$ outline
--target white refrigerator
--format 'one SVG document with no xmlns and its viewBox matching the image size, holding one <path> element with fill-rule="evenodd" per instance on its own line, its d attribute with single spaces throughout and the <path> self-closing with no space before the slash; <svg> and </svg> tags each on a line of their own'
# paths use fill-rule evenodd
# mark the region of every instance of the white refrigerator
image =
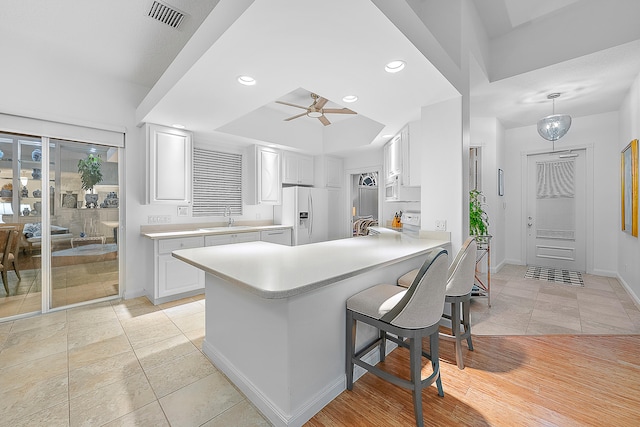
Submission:
<svg viewBox="0 0 640 427">
<path fill-rule="evenodd" d="M 328 192 L 326 189 L 309 187 L 296 187 L 283 187 L 282 200 L 282 204 L 274 207 L 274 219 L 275 223 L 292 226 L 292 237 L 293 245 L 300 245 L 319 242 L 328 240 Z"/>
</svg>

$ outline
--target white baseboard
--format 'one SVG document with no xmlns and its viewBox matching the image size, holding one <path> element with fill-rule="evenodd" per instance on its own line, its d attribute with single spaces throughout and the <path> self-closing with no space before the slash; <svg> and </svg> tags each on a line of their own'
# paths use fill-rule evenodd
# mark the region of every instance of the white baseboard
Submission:
<svg viewBox="0 0 640 427">
<path fill-rule="evenodd" d="M 629 295 L 632 299 L 637 308 L 640 310 L 640 299 L 621 276 L 619 274 L 615 274 L 617 275 L 615 276 L 625 289 Z"/>
<path fill-rule="evenodd" d="M 227 376 L 235 386 L 239 388 L 260 412 L 275 426 L 290 427 L 302 426 L 317 413 L 346 389 L 346 373 L 331 382 L 304 405 L 296 409 L 291 415 L 287 415 L 279 408 L 234 366 L 232 362 L 219 353 L 215 347 L 205 340 L 202 345 L 203 352 L 214 364 L 217 368 Z M 373 349 L 362 359 L 373 366 L 379 362 L 379 353 L 377 349 Z M 355 365 L 354 374 L 354 382 L 368 371 Z M 387 340 L 386 354 L 388 354 L 398 346 L 394 343 Z"/>
<path fill-rule="evenodd" d="M 132 299 L 144 296 L 148 296 L 144 289 L 137 289 L 139 290 L 131 291 L 125 291 L 123 297 L 125 300 Z"/>
<path fill-rule="evenodd" d="M 599 276 L 612 277 L 618 278 L 618 274 L 616 271 L 602 270 L 598 269 L 594 269 L 592 273 L 591 274 Z"/>
</svg>

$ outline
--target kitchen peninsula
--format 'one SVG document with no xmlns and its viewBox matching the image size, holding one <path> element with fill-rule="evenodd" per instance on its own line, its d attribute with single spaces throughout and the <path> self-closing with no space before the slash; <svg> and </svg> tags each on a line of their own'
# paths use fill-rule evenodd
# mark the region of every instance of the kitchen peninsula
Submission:
<svg viewBox="0 0 640 427">
<path fill-rule="evenodd" d="M 351 295 L 381 282 L 394 283 L 400 275 L 421 265 L 430 250 L 437 247 L 450 248 L 450 242 L 444 239 L 412 238 L 393 231 L 380 230 L 380 234 L 291 247 L 263 242 L 242 243 L 220 247 L 191 248 L 173 251 L 173 256 L 205 271 L 206 329 L 203 351 L 213 362 L 252 402 L 275 426 L 300 426 L 345 389 L 345 301 Z M 360 328 L 358 336 L 359 345 L 374 336 L 375 330 Z"/>
</svg>

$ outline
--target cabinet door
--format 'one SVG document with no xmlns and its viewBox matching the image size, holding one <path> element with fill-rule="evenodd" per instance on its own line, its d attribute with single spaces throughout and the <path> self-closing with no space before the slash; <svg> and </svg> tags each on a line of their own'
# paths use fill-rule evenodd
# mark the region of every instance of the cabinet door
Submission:
<svg viewBox="0 0 640 427">
<path fill-rule="evenodd" d="M 401 134 L 397 134 L 391 141 L 389 141 L 385 147 L 385 164 L 387 167 L 386 171 L 386 175 L 387 179 L 391 178 L 402 173 L 402 155 L 401 138 Z"/>
<path fill-rule="evenodd" d="M 148 163 L 147 186 L 147 204 L 187 204 L 191 202 L 192 175 L 192 138 L 190 133 L 176 129 L 163 127 L 155 125 L 147 125 Z"/>
<path fill-rule="evenodd" d="M 281 204 L 281 189 L 280 166 L 280 157 L 278 152 L 260 148 L 258 155 L 258 204 Z"/>
<path fill-rule="evenodd" d="M 343 166 L 342 159 L 327 157 L 326 160 L 326 187 L 342 188 L 343 172 Z"/>
<path fill-rule="evenodd" d="M 314 185 L 314 162 L 313 157 L 309 156 L 298 156 L 298 183 L 304 185 Z"/>
<path fill-rule="evenodd" d="M 204 289 L 204 271 L 197 268 L 175 258 L 169 254 L 158 256 L 158 284 L 157 297 L 161 298 L 181 293 L 195 290 Z"/>
<path fill-rule="evenodd" d="M 283 170 L 282 168 L 283 175 L 282 182 L 288 184 L 298 184 L 298 162 L 296 156 L 292 153 L 284 151 L 282 156 Z"/>
</svg>

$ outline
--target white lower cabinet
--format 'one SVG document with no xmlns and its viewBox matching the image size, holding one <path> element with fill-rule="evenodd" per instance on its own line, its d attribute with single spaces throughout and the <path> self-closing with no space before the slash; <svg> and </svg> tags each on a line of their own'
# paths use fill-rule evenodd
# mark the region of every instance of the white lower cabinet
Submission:
<svg viewBox="0 0 640 427">
<path fill-rule="evenodd" d="M 244 233 L 225 234 L 219 235 L 205 236 L 204 246 L 212 246 L 239 243 L 255 241 L 260 241 L 260 232 L 246 232 Z"/>
<path fill-rule="evenodd" d="M 275 230 L 269 230 L 261 231 L 261 236 L 260 240 L 263 241 L 278 244 L 284 245 L 291 246 L 292 242 L 291 233 L 291 229 L 279 229 Z"/>
<path fill-rule="evenodd" d="M 201 293 L 204 289 L 205 277 L 204 271 L 177 259 L 172 256 L 171 252 L 175 250 L 192 248 L 203 247 L 205 239 L 201 236 L 194 237 L 154 240 L 154 292 L 150 297 L 154 304 L 159 304 L 185 296 Z"/>
</svg>

